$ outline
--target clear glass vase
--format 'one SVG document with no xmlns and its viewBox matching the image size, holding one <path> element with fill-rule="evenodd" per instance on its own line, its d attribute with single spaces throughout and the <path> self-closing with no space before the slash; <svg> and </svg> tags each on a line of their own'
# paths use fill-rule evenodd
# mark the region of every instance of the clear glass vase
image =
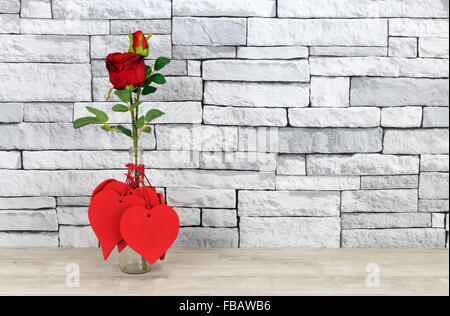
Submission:
<svg viewBox="0 0 450 316">
<path fill-rule="evenodd" d="M 123 273 L 130 274 L 143 274 L 151 271 L 152 266 L 139 254 L 132 249 L 131 247 L 127 246 L 119 255 L 119 261 L 120 269 Z M 132 147 L 129 150 L 129 162 L 136 165 L 143 165 L 143 148 L 139 147 L 138 148 Z"/>
</svg>

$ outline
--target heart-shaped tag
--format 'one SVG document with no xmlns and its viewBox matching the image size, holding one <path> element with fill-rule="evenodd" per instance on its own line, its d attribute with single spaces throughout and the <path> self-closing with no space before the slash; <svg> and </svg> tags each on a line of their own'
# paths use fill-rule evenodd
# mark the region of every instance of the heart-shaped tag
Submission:
<svg viewBox="0 0 450 316">
<path fill-rule="evenodd" d="M 146 187 L 141 187 L 136 189 L 133 193 L 140 197 L 149 202 L 149 207 L 152 208 L 160 204 L 162 204 L 160 200 L 160 198 L 155 188 L 144 186 Z"/>
<path fill-rule="evenodd" d="M 100 192 L 105 189 L 105 187 L 109 184 L 113 182 L 117 182 L 117 180 L 113 179 L 110 179 L 106 180 L 97 186 L 93 193 L 92 194 L 91 199 Z"/>
<path fill-rule="evenodd" d="M 176 240 L 179 230 L 179 219 L 177 213 L 170 207 L 166 205 L 157 205 L 149 211 L 144 207 L 140 206 L 133 206 L 126 210 L 122 217 L 120 224 L 120 230 L 124 239 L 130 247 L 144 257 L 151 265 L 163 256 Z"/>
<path fill-rule="evenodd" d="M 146 201 L 136 195 L 129 195 L 122 198 L 116 191 L 110 190 L 102 190 L 92 198 L 89 208 L 89 219 L 91 226 L 100 242 L 105 260 L 108 258 L 111 252 L 123 239 L 120 230 L 120 221 L 122 216 L 127 209 L 133 206 L 137 206 L 146 207 Z"/>
</svg>

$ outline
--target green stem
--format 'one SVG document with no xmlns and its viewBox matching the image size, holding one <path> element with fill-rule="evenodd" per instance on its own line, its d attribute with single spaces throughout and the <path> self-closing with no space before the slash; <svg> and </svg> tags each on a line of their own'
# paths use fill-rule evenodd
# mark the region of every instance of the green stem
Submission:
<svg viewBox="0 0 450 316">
<path fill-rule="evenodd" d="M 132 125 L 133 133 L 133 140 L 135 164 L 137 165 L 139 163 L 138 158 L 139 154 L 138 147 L 139 134 L 135 123 L 139 117 L 139 106 L 136 106 L 134 113 L 132 113 L 132 121 L 133 127 Z M 145 258 L 141 256 L 142 268 L 145 272 L 148 268 L 147 262 Z M 141 88 L 140 88 L 135 101 L 136 103 L 139 102 L 140 97 L 141 93 Z"/>
</svg>

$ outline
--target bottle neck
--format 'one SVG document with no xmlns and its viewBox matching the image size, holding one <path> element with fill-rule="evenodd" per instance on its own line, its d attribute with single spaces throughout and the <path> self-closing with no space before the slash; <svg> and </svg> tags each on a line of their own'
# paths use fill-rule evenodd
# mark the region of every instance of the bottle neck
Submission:
<svg viewBox="0 0 450 316">
<path fill-rule="evenodd" d="M 137 147 L 132 146 L 129 150 L 129 163 L 136 165 L 142 165 L 144 164 L 143 157 L 143 148 L 141 147 Z"/>
</svg>

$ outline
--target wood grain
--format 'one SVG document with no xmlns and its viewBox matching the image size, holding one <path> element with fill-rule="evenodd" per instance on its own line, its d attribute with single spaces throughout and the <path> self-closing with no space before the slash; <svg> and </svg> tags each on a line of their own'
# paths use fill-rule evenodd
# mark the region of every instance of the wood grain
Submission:
<svg viewBox="0 0 450 316">
<path fill-rule="evenodd" d="M 165 261 L 156 264 L 151 272 L 145 275 L 134 276 L 122 274 L 118 267 L 118 255 L 113 255 L 106 264 L 102 259 L 100 249 L 0 249 L 0 295 L 192 295 L 196 296 L 215 295 L 404 295 L 449 295 L 449 250 L 334 249 L 316 249 L 312 250 L 294 249 L 174 249 L 170 251 Z M 66 266 L 71 263 L 79 264 L 80 270 L 80 288 L 70 288 L 66 286 Z M 380 288 L 370 288 L 366 286 L 366 268 L 369 263 L 376 263 L 380 268 Z"/>
</svg>

